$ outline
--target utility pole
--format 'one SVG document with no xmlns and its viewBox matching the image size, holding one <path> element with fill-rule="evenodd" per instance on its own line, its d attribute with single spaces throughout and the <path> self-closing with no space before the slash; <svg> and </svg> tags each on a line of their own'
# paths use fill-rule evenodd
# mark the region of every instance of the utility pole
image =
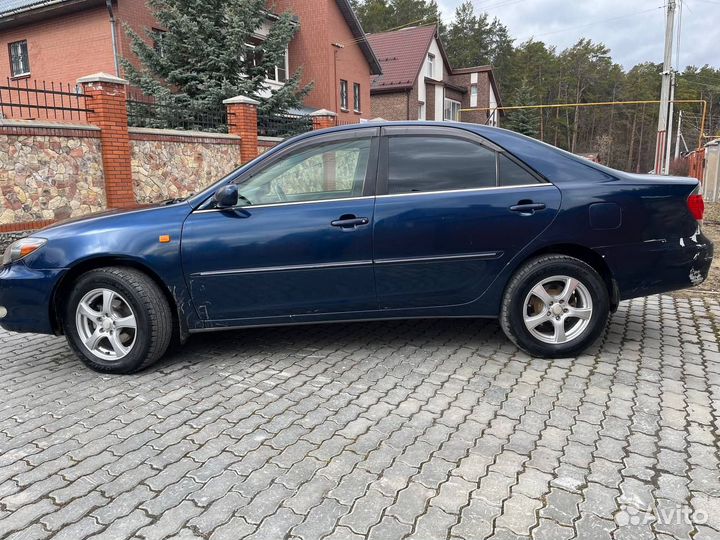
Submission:
<svg viewBox="0 0 720 540">
<path fill-rule="evenodd" d="M 676 0 L 668 0 L 665 39 L 664 61 L 663 65 L 661 93 L 655 156 L 655 174 L 662 174 L 667 172 L 663 164 L 666 154 L 668 123 L 668 117 L 671 85 L 672 69 L 672 53 L 676 4 Z"/>
<path fill-rule="evenodd" d="M 665 174 L 669 174 L 670 166 L 670 161 L 672 142 L 672 137 L 674 113 L 675 85 L 675 73 L 673 70 L 671 81 L 671 88 L 669 104 L 668 129 L 664 170 Z"/>
<path fill-rule="evenodd" d="M 677 160 L 680 155 L 680 145 L 682 133 L 681 135 L 683 112 L 680 109 L 679 114 L 676 139 L 675 148 L 674 159 Z"/>
</svg>

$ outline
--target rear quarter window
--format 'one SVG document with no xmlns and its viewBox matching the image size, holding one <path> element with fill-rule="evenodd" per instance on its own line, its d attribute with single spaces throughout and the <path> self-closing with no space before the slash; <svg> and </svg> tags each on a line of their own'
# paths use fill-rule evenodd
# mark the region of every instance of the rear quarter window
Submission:
<svg viewBox="0 0 720 540">
<path fill-rule="evenodd" d="M 540 182 L 537 177 L 515 162 L 503 154 L 499 154 L 498 159 L 498 186 L 517 186 L 535 184 Z"/>
</svg>

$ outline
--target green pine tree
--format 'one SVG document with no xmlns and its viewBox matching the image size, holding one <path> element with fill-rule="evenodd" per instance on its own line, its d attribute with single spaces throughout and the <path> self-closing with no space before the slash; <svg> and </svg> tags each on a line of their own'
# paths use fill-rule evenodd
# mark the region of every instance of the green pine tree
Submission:
<svg viewBox="0 0 720 540">
<path fill-rule="evenodd" d="M 266 0 L 148 0 L 148 4 L 160 26 L 165 29 L 161 36 L 162 47 L 156 48 L 148 44 L 128 26 L 126 30 L 132 42 L 132 50 L 139 57 L 141 66 L 137 66 L 127 59 L 122 62 L 125 74 L 130 82 L 165 106 L 158 108 L 158 114 L 168 111 L 165 120 L 166 124 L 188 125 L 188 119 L 214 111 L 222 110 L 224 99 L 240 95 L 252 97 L 260 101 L 260 110 L 269 114 L 275 114 L 301 104 L 310 87 L 300 88 L 300 71 L 288 76 L 286 83 L 267 98 L 261 95 L 268 72 L 284 62 L 285 50 L 298 28 L 290 13 L 283 13 L 272 23 L 266 39 L 260 44 L 252 47 L 253 37 L 266 21 Z M 148 30 L 148 37 L 159 37 Z"/>
<path fill-rule="evenodd" d="M 436 0 L 351 0 L 352 4 L 365 31 L 369 33 L 378 33 L 406 26 L 417 26 L 433 24 L 438 24 L 442 27 L 439 8 Z"/>
<path fill-rule="evenodd" d="M 538 137 L 539 133 L 539 115 L 538 111 L 531 109 L 517 109 L 509 112 L 503 126 L 513 131 L 532 137 Z M 535 105 L 532 89 L 525 79 L 512 95 L 512 106 Z"/>
<path fill-rule="evenodd" d="M 391 21 L 393 21 L 393 10 L 386 0 L 366 0 L 364 1 L 354 0 L 353 5 L 365 31 L 369 33 L 379 33 L 384 31 L 391 27 Z"/>
</svg>

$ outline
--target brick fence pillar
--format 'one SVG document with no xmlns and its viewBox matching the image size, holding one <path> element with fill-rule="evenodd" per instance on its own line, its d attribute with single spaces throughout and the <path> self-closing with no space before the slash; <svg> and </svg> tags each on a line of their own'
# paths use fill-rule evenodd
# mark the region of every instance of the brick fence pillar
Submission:
<svg viewBox="0 0 720 540">
<path fill-rule="evenodd" d="M 312 120 L 313 126 L 313 130 L 317 130 L 324 129 L 336 126 L 336 121 L 337 115 L 333 112 L 325 109 L 321 109 L 310 114 Z"/>
<path fill-rule="evenodd" d="M 111 208 L 129 208 L 137 206 L 133 185 L 131 166 L 131 156 L 126 99 L 126 91 L 127 81 L 106 73 L 98 73 L 80 78 L 77 82 L 83 87 L 83 91 L 87 98 L 87 107 L 93 111 L 87 113 L 87 122 L 101 128 L 100 135 L 106 197 L 106 207 Z"/>
<path fill-rule="evenodd" d="M 228 132 L 233 135 L 239 136 L 241 140 L 240 146 L 241 160 L 243 164 L 248 162 L 258 156 L 258 132 L 257 107 L 260 101 L 244 96 L 237 96 L 223 101 L 227 109 L 228 125 Z"/>
</svg>

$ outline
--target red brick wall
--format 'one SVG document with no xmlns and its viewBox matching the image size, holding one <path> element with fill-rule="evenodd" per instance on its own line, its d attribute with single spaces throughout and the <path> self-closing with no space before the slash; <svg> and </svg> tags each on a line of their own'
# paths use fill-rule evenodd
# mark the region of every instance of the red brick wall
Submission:
<svg viewBox="0 0 720 540">
<path fill-rule="evenodd" d="M 307 106 L 319 109 L 327 109 L 338 113 L 338 123 L 357 122 L 360 117 L 370 119 L 377 115 L 371 110 L 370 89 L 370 67 L 339 9 L 335 0 L 269 0 L 268 4 L 272 10 L 279 13 L 289 11 L 298 17 L 300 24 L 300 30 L 291 43 L 289 49 L 290 69 L 291 73 L 299 68 L 303 69 L 303 83 L 314 82 L 314 88 L 305 100 Z M 339 83 L 340 79 L 348 81 L 348 111 L 340 111 Z M 361 87 L 361 115 L 353 112 L 353 83 L 359 83 Z M 333 43 L 341 43 L 345 48 L 339 49 L 332 46 Z"/>
<path fill-rule="evenodd" d="M 436 86 L 435 84 L 429 83 L 425 83 L 426 87 L 426 105 L 425 109 L 426 113 L 426 120 L 431 121 L 436 120 L 435 115 Z M 437 91 L 442 93 L 443 89 L 442 86 L 437 85 Z M 442 118 L 438 118 L 437 120 L 442 120 Z"/>
<path fill-rule="evenodd" d="M 466 93 L 462 95 L 462 109 L 471 108 L 470 101 L 471 73 L 461 73 L 449 77 L 449 82 L 455 85 L 464 87 L 468 89 Z M 489 107 L 490 80 L 487 72 L 480 72 L 478 75 L 478 98 L 477 107 Z M 462 111 L 460 117 L 461 121 L 466 122 L 484 124 L 487 120 L 487 111 Z M 458 97 L 453 97 L 453 99 L 458 99 Z"/>
<path fill-rule="evenodd" d="M 305 101 L 308 106 L 319 109 L 323 108 L 338 112 L 338 123 L 358 122 L 360 118 L 372 119 L 370 92 L 370 67 L 334 0 L 268 0 L 269 6 L 277 12 L 290 11 L 299 18 L 302 27 L 289 46 L 291 73 L 302 66 L 304 83 L 313 82 L 315 87 Z M 32 79 L 74 83 L 78 78 L 97 72 L 115 73 L 109 17 L 105 7 L 98 7 L 71 14 L 57 16 L 41 22 L 4 31 L 0 37 L 0 81 L 10 75 L 8 43 L 26 38 L 28 42 Z M 158 27 L 144 0 L 121 0 L 114 5 L 117 22 L 119 56 L 134 59 L 131 43 L 123 27 L 125 22 L 150 43 L 144 30 Z M 339 83 L 341 79 L 348 81 L 348 111 L 339 111 Z M 353 112 L 353 83 L 359 83 L 361 88 L 361 114 Z M 333 48 L 332 43 L 344 44 L 342 49 Z"/>
<path fill-rule="evenodd" d="M 9 59 L 8 44 L 15 41 L 27 40 L 32 79 L 75 84 L 77 78 L 100 71 L 114 74 L 114 65 L 110 35 L 110 25 L 106 8 L 102 7 L 54 17 L 34 24 L 3 30 L 0 34 L 0 81 L 4 82 L 11 72 Z"/>
<path fill-rule="evenodd" d="M 402 91 L 387 93 L 374 94 L 372 97 L 372 103 L 374 116 L 388 120 L 418 120 L 419 112 L 419 100 L 418 96 L 417 85 L 415 85 L 408 95 L 408 91 Z M 409 101 L 409 115 L 408 112 L 408 99 Z"/>
<path fill-rule="evenodd" d="M 158 28 L 158 24 L 147 5 L 147 0 L 121 0 L 117 6 L 115 15 L 118 20 L 117 27 L 118 43 L 119 53 L 122 58 L 127 58 L 137 65 L 139 61 L 132 51 L 130 38 L 123 27 L 123 22 L 128 25 L 149 44 L 152 45 L 152 39 L 147 36 L 146 30 L 151 30 L 154 28 Z"/>
</svg>

